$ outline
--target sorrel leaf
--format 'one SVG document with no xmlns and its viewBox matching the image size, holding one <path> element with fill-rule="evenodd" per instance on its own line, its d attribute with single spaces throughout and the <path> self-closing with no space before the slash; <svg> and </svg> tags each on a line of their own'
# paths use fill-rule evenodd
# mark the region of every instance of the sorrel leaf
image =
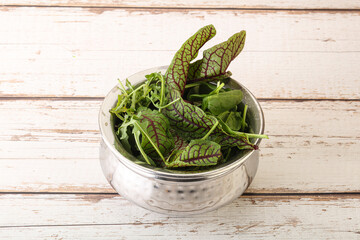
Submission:
<svg viewBox="0 0 360 240">
<path fill-rule="evenodd" d="M 207 140 L 202 140 L 198 139 L 196 140 L 192 140 L 183 150 L 174 151 L 167 161 L 165 161 L 165 165 L 169 168 L 185 167 L 196 166 L 207 166 L 216 165 L 218 161 L 222 156 L 221 151 L 221 146 L 214 142 Z"/>
<path fill-rule="evenodd" d="M 163 110 L 164 113 L 167 117 L 172 127 L 180 133 L 184 137 L 187 139 L 201 138 L 206 135 L 206 134 L 217 121 L 215 117 L 206 115 L 204 111 L 200 108 L 190 103 L 184 101 L 181 97 L 179 92 L 175 90 L 170 90 L 168 95 L 169 99 L 175 99 L 179 98 L 181 99 Z"/>
<path fill-rule="evenodd" d="M 208 115 L 200 108 L 190 103 L 186 102 L 181 98 L 179 101 L 164 109 L 164 113 L 169 120 L 170 124 L 177 132 L 181 136 L 188 140 L 200 138 L 204 137 L 212 128 L 216 124 L 218 120 L 214 116 Z M 210 134 L 209 139 L 223 146 L 230 147 L 234 147 L 250 149 L 254 149 L 256 148 L 249 140 L 246 136 L 238 136 L 234 134 L 230 134 L 222 129 L 222 125 L 218 125 L 211 135 Z M 177 91 L 173 90 L 169 92 L 169 99 L 178 98 L 181 94 Z"/>
<path fill-rule="evenodd" d="M 246 134 L 241 134 L 237 135 L 233 134 L 225 133 L 221 131 L 217 131 L 209 136 L 209 140 L 216 142 L 221 143 L 221 146 L 227 148 L 232 147 L 236 147 L 239 149 L 250 149 L 250 150 L 254 149 L 254 150 L 258 149 L 258 147 L 250 142 L 249 139 Z"/>
<path fill-rule="evenodd" d="M 170 129 L 170 131 L 173 137 L 174 142 L 174 146 L 173 151 L 178 150 L 184 149 L 188 144 L 188 142 L 181 136 L 173 129 Z"/>
<path fill-rule="evenodd" d="M 134 120 L 133 134 L 135 141 L 137 145 L 138 149 L 141 153 L 141 155 L 143 158 L 149 165 L 156 166 L 156 165 L 152 159 L 146 154 L 141 146 L 140 140 L 140 136 L 142 131 L 140 130 L 141 128 L 140 124 L 139 124 L 135 121 Z"/>
<path fill-rule="evenodd" d="M 203 58 L 191 64 L 189 69 L 188 76 L 188 83 L 202 80 L 207 79 L 213 79 L 222 75 L 227 74 L 226 71 L 231 61 L 239 55 L 243 48 L 245 43 L 246 33 L 245 31 L 240 31 L 242 32 L 237 33 L 232 36 L 226 41 L 216 45 L 211 48 L 204 51 L 203 54 Z"/>
<path fill-rule="evenodd" d="M 209 25 L 202 28 L 187 40 L 185 42 L 177 52 L 174 57 L 170 65 L 165 74 L 165 77 L 169 86 L 175 90 L 179 91 L 179 92 L 183 93 L 185 86 L 188 73 L 189 66 L 191 61 L 197 56 L 198 51 L 207 41 L 213 37 L 216 33 L 215 29 L 213 25 Z"/>
<path fill-rule="evenodd" d="M 172 150 L 174 146 L 174 141 L 172 136 L 169 130 L 170 125 L 168 119 L 162 114 L 157 111 L 148 109 L 142 111 L 139 120 L 142 125 L 146 126 L 146 130 L 147 134 L 155 145 L 156 145 L 164 157 Z M 159 155 L 154 147 L 151 143 L 148 138 L 142 136 L 141 145 L 146 154 L 152 158 L 159 158 Z"/>
</svg>

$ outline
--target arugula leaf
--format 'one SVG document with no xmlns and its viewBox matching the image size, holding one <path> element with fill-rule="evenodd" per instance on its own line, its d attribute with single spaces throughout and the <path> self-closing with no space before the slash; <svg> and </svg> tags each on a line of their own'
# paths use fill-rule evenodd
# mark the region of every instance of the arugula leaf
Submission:
<svg viewBox="0 0 360 240">
<path fill-rule="evenodd" d="M 187 40 L 185 42 L 175 55 L 170 65 L 165 74 L 165 77 L 169 86 L 174 89 L 182 93 L 184 91 L 190 63 L 197 55 L 198 51 L 207 41 L 213 37 L 216 33 L 215 29 L 213 25 L 209 25 L 202 28 Z"/>
<path fill-rule="evenodd" d="M 218 161 L 222 156 L 221 151 L 221 146 L 214 142 L 207 140 L 196 139 L 198 140 L 192 140 L 184 149 L 178 150 L 173 152 L 169 158 L 165 161 L 165 165 L 169 168 L 185 167 L 196 166 L 206 166 L 217 165 Z"/>
<path fill-rule="evenodd" d="M 191 64 L 188 73 L 188 83 L 193 82 L 200 81 L 206 79 L 213 79 L 218 77 L 231 75 L 231 73 L 227 73 L 226 71 L 231 61 L 239 55 L 243 48 L 245 43 L 246 33 L 245 31 L 240 31 L 242 32 L 237 33 L 232 36 L 226 41 L 216 45 L 211 48 L 204 51 L 203 54 L 203 58 Z"/>
<path fill-rule="evenodd" d="M 119 139 L 126 151 L 129 151 L 127 152 L 131 153 L 131 146 L 129 142 L 128 126 L 130 126 L 127 123 L 128 119 L 128 115 L 125 115 L 122 125 L 119 127 L 116 133 L 119 137 Z"/>
</svg>

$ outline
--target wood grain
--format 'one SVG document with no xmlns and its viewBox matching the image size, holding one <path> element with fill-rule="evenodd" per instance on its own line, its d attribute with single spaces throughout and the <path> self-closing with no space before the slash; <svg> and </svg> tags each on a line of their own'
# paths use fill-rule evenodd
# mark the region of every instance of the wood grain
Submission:
<svg viewBox="0 0 360 240">
<path fill-rule="evenodd" d="M 4 192 L 113 192 L 102 174 L 98 159 L 99 137 L 97 119 L 100 101 L 95 101 L 4 100 L 0 104 L 0 190 Z M 357 171 L 360 167 L 360 129 L 357 125 L 360 121 L 360 101 L 261 101 L 266 119 L 266 133 L 270 136 L 270 140 L 264 140 L 261 145 L 261 160 L 258 173 L 248 192 L 260 193 L 329 192 L 360 192 L 360 176 Z"/>
<path fill-rule="evenodd" d="M 360 168 L 360 69 L 360 0 L 247 1 L 191 0 L 170 1 L 104 0 L 14 0 L 2 0 L 0 11 L 0 107 L 0 239 L 141 239 L 207 239 L 335 239 L 360 239 L 360 176 L 357 172 Z M 261 101 L 266 117 L 266 132 L 271 138 L 262 142 L 260 164 L 257 176 L 245 195 L 221 209 L 199 216 L 176 218 L 155 214 L 135 206 L 114 192 L 103 176 L 98 159 L 100 138 L 97 122 L 97 115 L 102 98 L 115 84 L 117 78 L 124 78 L 138 71 L 161 65 L 167 65 L 183 41 L 200 27 L 212 22 L 218 29 L 217 37 L 207 47 L 226 39 L 232 34 L 243 29 L 247 29 L 247 42 L 244 51 L 230 67 L 234 77 L 250 89 Z"/>
<path fill-rule="evenodd" d="M 244 52 L 229 66 L 235 78 L 240 80 L 259 98 L 338 99 L 360 99 L 360 71 L 358 67 L 360 46 L 360 16 L 358 12 L 266 11 L 163 9 L 72 8 L 1 8 L 0 21 L 8 23 L 0 25 L 0 32 L 3 36 L 0 40 L 0 97 L 103 97 L 112 87 L 118 78 L 122 79 L 136 72 L 156 66 L 169 64 L 173 55 L 185 39 L 202 26 L 213 22 L 219 33 L 206 47 L 226 39 L 232 34 L 242 29 L 247 29 L 247 41 Z M 182 28 L 172 27 L 178 22 L 182 22 Z"/>
<path fill-rule="evenodd" d="M 341 1 L 331 0 L 304 0 L 300 1 L 280 0 L 271 1 L 257 0 L 250 1 L 250 0 L 239 1 L 233 0 L 228 1 L 214 0 L 200 0 L 196 1 L 186 0 L 177 1 L 155 0 L 150 1 L 138 0 L 115 0 L 111 1 L 101 0 L 39 0 L 17 0 L 13 1 L 9 0 L 3 0 L 1 4 L 13 6 L 15 5 L 24 6 L 86 6 L 109 7 L 128 7 L 171 8 L 215 8 L 219 9 L 226 8 L 240 8 L 245 9 L 249 8 L 254 9 L 272 8 L 279 9 L 360 9 L 360 0 L 345 0 Z"/>
<path fill-rule="evenodd" d="M 360 196 L 242 196 L 230 204 L 218 210 L 198 216 L 179 218 L 173 218 L 149 212 L 136 206 L 119 196 L 115 195 L 56 195 L 0 195 L 0 238 L 5 239 L 19 239 L 23 238 L 46 239 L 170 239 L 238 239 L 239 235 L 244 238 L 259 239 L 355 239 L 359 239 L 360 205 Z"/>
</svg>

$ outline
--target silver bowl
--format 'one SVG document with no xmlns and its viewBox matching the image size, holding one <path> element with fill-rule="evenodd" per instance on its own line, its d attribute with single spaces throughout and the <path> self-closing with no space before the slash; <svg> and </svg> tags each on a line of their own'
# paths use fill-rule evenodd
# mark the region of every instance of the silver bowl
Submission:
<svg viewBox="0 0 360 240">
<path fill-rule="evenodd" d="M 121 195 L 130 201 L 146 209 L 163 214 L 181 216 L 208 212 L 225 205 L 241 195 L 248 187 L 255 176 L 259 161 L 259 150 L 245 150 L 241 155 L 233 156 L 229 161 L 210 170 L 201 172 L 186 173 L 174 170 L 167 170 L 140 163 L 135 157 L 125 151 L 116 138 L 112 121 L 112 117 L 109 111 L 116 103 L 120 91 L 116 85 L 104 99 L 99 114 L 99 121 L 101 136 L 100 157 L 101 167 L 106 178 L 113 188 Z M 244 97 L 243 102 L 248 105 L 248 121 L 255 134 L 264 134 L 264 118 L 262 110 L 258 102 L 251 92 L 232 78 L 228 84 L 229 88 L 242 89 Z M 136 85 L 145 80 L 145 75 L 154 72 L 166 72 L 167 66 L 163 66 L 146 70 L 135 74 L 128 78 L 130 82 Z M 261 139 L 255 139 L 254 144 L 259 145 Z"/>
</svg>

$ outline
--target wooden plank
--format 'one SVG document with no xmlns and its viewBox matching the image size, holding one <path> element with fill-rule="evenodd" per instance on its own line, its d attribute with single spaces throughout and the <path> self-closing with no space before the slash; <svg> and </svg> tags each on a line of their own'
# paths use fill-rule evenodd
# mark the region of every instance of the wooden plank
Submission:
<svg viewBox="0 0 360 240">
<path fill-rule="evenodd" d="M 360 1 L 356 0 L 345 0 L 341 1 L 331 0 L 304 0 L 300 1 L 280 0 L 271 1 L 257 0 L 249 1 L 251 0 L 240 1 L 232 0 L 228 1 L 214 0 L 200 0 L 196 1 L 186 0 L 177 1 L 157 0 L 148 1 L 140 0 L 117 0 L 113 1 L 99 0 L 54 0 L 50 1 L 46 0 L 17 0 L 13 1 L 9 0 L 3 0 L 2 5 L 19 6 L 78 6 L 116 7 L 139 7 L 162 8 L 221 8 L 236 8 L 249 9 L 247 8 L 256 9 L 270 8 L 281 9 L 360 9 Z"/>
<path fill-rule="evenodd" d="M 169 64 L 175 52 L 186 38 L 203 25 L 212 23 L 218 28 L 218 35 L 208 46 L 227 39 L 230 35 L 242 29 L 247 29 L 247 42 L 243 53 L 229 66 L 235 78 L 239 79 L 260 98 L 311 98 L 360 99 L 359 60 L 360 42 L 360 15 L 356 12 L 265 11 L 213 10 L 157 9 L 70 8 L 1 8 L 0 21 L 9 23 L 0 25 L 0 32 L 3 36 L 0 40 L 0 59 L 2 63 L 0 74 L 0 96 L 5 97 L 30 96 L 74 97 L 85 96 L 104 96 L 115 83 L 117 78 L 124 78 L 136 72 L 156 66 Z M 182 22 L 182 28 L 172 27 L 178 22 Z"/>
<path fill-rule="evenodd" d="M 97 121 L 97 117 L 100 101 L 4 100 L 0 102 L 0 182 L 0 191 L 5 192 L 13 191 L 22 192 L 113 192 L 102 175 L 98 159 L 99 136 Z M 357 125 L 360 121 L 360 101 L 262 101 L 266 119 L 266 133 L 270 136 L 270 140 L 264 140 L 261 145 L 261 160 L 258 173 L 248 192 L 262 193 L 267 192 L 289 193 L 296 192 L 360 192 L 360 176 L 357 171 L 360 167 L 360 129 Z"/>
<path fill-rule="evenodd" d="M 25 237 L 30 239 L 160 239 L 238 239 L 240 234 L 242 238 L 254 239 L 358 239 L 360 232 L 359 224 L 360 220 L 360 200 L 359 195 L 343 196 L 248 196 L 239 198 L 230 204 L 218 210 L 203 215 L 179 218 L 170 217 L 153 213 L 138 207 L 117 195 L 58 195 L 0 195 L 0 238 L 5 239 L 20 239 Z"/>
</svg>

